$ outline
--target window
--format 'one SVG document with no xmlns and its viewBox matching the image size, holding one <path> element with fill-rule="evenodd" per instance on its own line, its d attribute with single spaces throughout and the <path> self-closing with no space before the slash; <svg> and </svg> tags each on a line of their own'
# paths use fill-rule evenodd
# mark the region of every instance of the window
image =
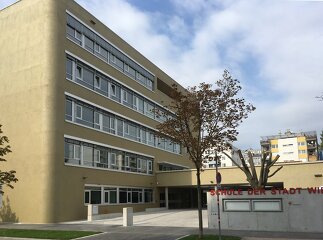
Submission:
<svg viewBox="0 0 323 240">
<path fill-rule="evenodd" d="M 95 88 L 99 88 L 100 90 L 101 86 L 101 80 L 99 76 L 95 76 L 95 83 L 94 81 L 95 85 L 94 83 Z"/>
<path fill-rule="evenodd" d="M 128 202 L 127 198 L 128 200 L 127 195 L 127 189 L 125 188 L 120 188 L 119 191 L 119 202 L 122 203 L 126 203 Z"/>
<path fill-rule="evenodd" d="M 83 76 L 83 71 L 82 67 L 78 65 L 76 68 L 76 78 L 80 80 L 82 80 Z"/>
<path fill-rule="evenodd" d="M 110 158 L 111 164 L 112 165 L 116 165 L 116 153 L 111 153 L 110 157 L 111 159 Z"/>
<path fill-rule="evenodd" d="M 73 119 L 73 111 L 72 107 L 73 109 L 72 101 L 68 100 L 66 100 L 65 105 L 65 119 L 72 121 Z"/>
<path fill-rule="evenodd" d="M 301 154 L 306 154 L 306 150 L 298 150 L 298 153 Z"/>
<path fill-rule="evenodd" d="M 79 105 L 76 105 L 76 122 L 90 127 L 93 127 L 94 115 L 93 117 L 94 112 L 91 108 Z"/>
<path fill-rule="evenodd" d="M 100 48 L 101 50 L 100 44 L 99 46 L 96 42 L 94 45 L 94 49 L 96 53 L 100 53 Z"/>
<path fill-rule="evenodd" d="M 124 65 L 124 70 L 125 72 L 129 72 L 129 65 L 125 64 Z"/>
<path fill-rule="evenodd" d="M 113 204 L 117 203 L 117 199 L 116 196 L 117 192 L 117 188 L 105 187 L 104 188 L 104 202 L 106 203 Z"/>
<path fill-rule="evenodd" d="M 117 119 L 117 133 L 119 136 L 123 136 L 123 131 L 124 125 L 122 120 L 121 119 Z"/>
<path fill-rule="evenodd" d="M 80 46 L 82 42 L 82 34 L 73 28 L 71 26 L 67 25 L 67 34 L 68 38 L 69 38 L 75 42 L 77 42 Z"/>
<path fill-rule="evenodd" d="M 94 162 L 96 163 L 100 163 L 100 151 L 98 149 L 94 149 Z"/>
<path fill-rule="evenodd" d="M 70 80 L 73 80 L 73 64 L 72 60 L 68 59 L 66 61 L 66 78 Z"/>
<path fill-rule="evenodd" d="M 116 118 L 112 117 L 110 119 L 110 132 L 114 134 L 115 134 L 115 119 Z"/>
<path fill-rule="evenodd" d="M 144 100 L 140 97 L 138 97 L 138 111 L 142 113 L 144 113 Z"/>
<path fill-rule="evenodd" d="M 260 199 L 256 200 L 252 200 L 252 210 L 256 212 L 262 211 L 263 212 L 278 212 L 282 211 L 282 203 L 281 199 L 270 199 L 266 200 L 268 199 L 263 200 Z"/>
<path fill-rule="evenodd" d="M 94 127 L 97 129 L 101 129 L 101 114 L 97 112 L 94 112 Z"/>
<path fill-rule="evenodd" d="M 116 63 L 116 57 L 112 54 L 109 55 L 110 59 L 109 57 L 110 61 L 110 62 L 115 63 Z"/>
<path fill-rule="evenodd" d="M 153 104 L 149 102 L 145 102 L 145 115 L 150 116 L 148 117 L 154 118 L 154 111 L 153 113 L 154 109 L 154 104 Z"/>
<path fill-rule="evenodd" d="M 85 48 L 91 52 L 93 53 L 94 51 L 94 41 L 85 36 L 84 35 L 85 43 Z"/>
<path fill-rule="evenodd" d="M 150 174 L 153 170 L 153 166 L 152 161 L 149 160 L 148 163 L 148 170 Z"/>
<path fill-rule="evenodd" d="M 176 153 L 180 153 L 180 147 L 174 144 L 170 139 L 166 138 L 155 138 L 155 131 L 151 130 L 144 126 L 138 123 L 131 122 L 121 117 L 117 117 L 113 114 L 104 109 L 102 109 L 97 106 L 92 106 L 79 100 L 74 99 L 68 96 L 66 98 L 65 115 L 65 119 L 91 128 L 100 130 L 123 137 L 155 147 L 172 152 Z M 158 141 L 156 145 L 157 139 Z"/>
<path fill-rule="evenodd" d="M 83 165 L 88 166 L 93 166 L 93 148 L 88 146 L 83 146 Z"/>
<path fill-rule="evenodd" d="M 83 79 L 84 83 L 90 87 L 91 88 L 93 88 L 94 76 L 94 72 L 92 70 L 85 68 L 84 67 L 83 74 Z"/>
<path fill-rule="evenodd" d="M 137 161 L 137 168 L 140 169 L 142 168 L 142 159 L 138 158 Z"/>
<path fill-rule="evenodd" d="M 224 199 L 223 202 L 223 211 L 237 211 L 241 212 L 246 211 L 251 211 L 251 209 L 250 200 L 228 200 Z"/>
<path fill-rule="evenodd" d="M 74 60 L 73 56 L 68 56 L 66 59 L 66 78 L 72 81 L 76 81 L 85 87 L 93 90 L 99 93 L 133 109 L 151 118 L 154 118 L 154 114 L 153 109 L 155 108 L 155 104 L 136 94 L 128 88 L 121 86 L 117 83 L 111 79 L 104 75 L 98 71 L 82 63 L 78 60 Z M 96 50 L 101 50 L 103 49 L 100 45 L 96 45 Z M 159 107 L 160 111 L 163 112 L 168 113 L 168 111 Z M 128 65 L 129 71 L 132 68 Z M 158 119 L 158 121 L 162 121 L 162 119 Z M 111 93 L 109 95 L 109 89 Z"/>
<path fill-rule="evenodd" d="M 144 199 L 145 203 L 148 203 L 153 202 L 153 193 L 152 189 L 144 189 Z"/>
<path fill-rule="evenodd" d="M 80 164 L 81 154 L 81 149 L 80 145 L 79 145 L 75 142 L 76 143 L 70 142 L 66 142 L 65 140 L 65 162 L 72 164 L 78 165 Z"/>
<path fill-rule="evenodd" d="M 288 147 L 293 146 L 293 144 L 283 144 L 283 147 Z"/>
<path fill-rule="evenodd" d="M 153 90 L 153 82 L 154 76 L 138 64 L 129 59 L 122 53 L 117 49 L 94 33 L 91 31 L 91 39 L 86 36 L 90 30 L 85 26 L 77 20 L 68 14 L 67 15 L 67 22 L 70 23 L 76 24 L 84 31 L 84 35 L 80 32 L 76 31 L 72 26 L 67 25 L 66 33 L 68 38 L 77 43 L 83 47 L 91 52 L 98 57 L 106 61 L 111 65 L 146 87 L 151 90 Z M 109 52 L 101 46 L 106 46 L 112 52 Z M 95 43 L 92 39 L 96 39 L 99 43 Z M 82 46 L 82 38 L 84 38 L 84 43 Z M 109 55 L 109 61 L 108 58 L 108 53 Z"/>
<path fill-rule="evenodd" d="M 117 169 L 121 171 L 135 172 L 147 174 L 152 174 L 152 159 L 139 155 L 131 153 L 120 151 L 113 149 L 94 144 L 87 143 L 70 139 L 65 138 L 65 142 L 64 157 L 65 163 L 74 165 L 78 165 L 101 168 L 110 169 Z M 149 165 L 150 171 L 147 172 L 147 161 L 150 161 Z M 121 162 L 117 161 L 119 158 Z M 117 155 L 119 157 L 117 160 Z"/>
<path fill-rule="evenodd" d="M 130 160 L 129 162 L 130 157 L 129 156 L 125 156 L 124 166 L 127 167 L 129 167 L 129 164 Z"/>
<path fill-rule="evenodd" d="M 82 106 L 78 105 L 76 105 L 76 118 L 81 119 L 82 119 Z"/>
<path fill-rule="evenodd" d="M 150 132 L 148 132 L 148 145 L 155 146 L 155 138 L 154 133 Z"/>
<path fill-rule="evenodd" d="M 111 94 L 112 96 L 116 96 L 116 85 L 112 84 L 111 85 Z"/>
<path fill-rule="evenodd" d="M 84 200 L 85 204 L 101 204 L 101 188 L 99 187 L 85 187 L 84 196 Z"/>
<path fill-rule="evenodd" d="M 76 39 L 80 41 L 81 43 L 82 39 L 82 34 L 76 30 L 74 30 L 75 35 L 74 35 Z"/>
<path fill-rule="evenodd" d="M 147 87 L 151 90 L 153 90 L 153 82 L 151 80 L 147 80 Z"/>
</svg>

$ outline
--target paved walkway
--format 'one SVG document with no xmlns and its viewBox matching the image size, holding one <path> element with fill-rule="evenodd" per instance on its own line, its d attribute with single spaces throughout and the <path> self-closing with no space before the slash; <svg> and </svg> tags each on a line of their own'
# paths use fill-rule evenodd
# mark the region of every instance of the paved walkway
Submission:
<svg viewBox="0 0 323 240">
<path fill-rule="evenodd" d="M 0 228 L 38 229 L 61 230 L 86 230 L 103 232 L 101 234 L 81 239 L 106 240 L 176 240 L 186 235 L 199 233 L 197 227 L 198 225 L 197 210 L 169 211 L 164 211 L 148 213 L 135 213 L 134 218 L 134 226 L 130 227 L 122 227 L 122 217 L 115 217 L 110 219 L 98 220 L 89 222 L 85 221 L 71 222 L 56 224 L 0 224 Z M 244 240 L 305 240 L 323 239 L 323 226 L 322 228 L 322 233 L 297 233 L 275 232 L 238 231 L 222 231 L 222 235 L 242 236 Z M 207 214 L 205 210 L 203 213 L 204 229 L 204 234 L 217 234 L 217 230 L 207 228 Z M 14 239 L 12 238 L 0 238 L 1 239 Z"/>
</svg>

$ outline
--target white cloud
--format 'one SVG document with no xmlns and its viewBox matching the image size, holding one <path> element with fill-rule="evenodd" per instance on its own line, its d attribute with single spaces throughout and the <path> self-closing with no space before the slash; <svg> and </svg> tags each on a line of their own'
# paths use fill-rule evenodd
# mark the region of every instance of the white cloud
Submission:
<svg viewBox="0 0 323 240">
<path fill-rule="evenodd" d="M 143 11 L 123 0 L 115 1 L 91 0 L 93 1 L 78 0 L 89 10 L 113 30 L 168 74 L 183 85 L 188 86 L 196 85 L 202 81 L 213 82 L 220 78 L 224 69 L 229 69 L 233 76 L 239 79 L 244 88 L 243 92 L 249 101 L 253 102 L 257 109 L 240 127 L 240 132 L 238 146 L 243 148 L 252 147 L 259 147 L 260 136 L 273 134 L 290 129 L 296 131 L 319 130 L 323 129 L 322 123 L 323 115 L 323 103 L 316 100 L 315 96 L 320 94 L 323 90 L 323 24 L 323 4 L 316 2 L 269 1 L 233 1 L 179 0 L 173 1 L 173 14 L 160 12 L 156 13 L 150 13 Z"/>
</svg>

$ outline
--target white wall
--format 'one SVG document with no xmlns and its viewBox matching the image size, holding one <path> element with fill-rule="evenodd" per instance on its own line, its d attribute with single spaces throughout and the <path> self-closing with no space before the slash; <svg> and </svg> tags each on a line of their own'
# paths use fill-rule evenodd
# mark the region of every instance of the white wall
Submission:
<svg viewBox="0 0 323 240">
<path fill-rule="evenodd" d="M 280 158 L 279 158 L 278 162 L 291 161 L 299 160 L 298 159 L 298 147 L 297 138 L 296 137 L 292 138 L 278 139 L 278 146 Z"/>
<path fill-rule="evenodd" d="M 249 195 L 246 191 L 241 195 L 220 196 L 220 205 L 221 229 L 240 230 L 271 231 L 298 232 L 323 232 L 323 187 L 320 194 L 309 194 L 307 190 L 300 190 L 301 194 L 280 194 L 272 195 L 270 191 L 265 192 L 266 195 Z M 282 199 L 282 211 L 278 212 L 257 212 L 253 211 L 247 212 L 224 212 L 222 204 L 224 199 L 236 199 L 240 200 L 247 199 Z M 218 228 L 216 195 L 212 196 L 208 193 L 208 224 L 209 228 Z"/>
</svg>

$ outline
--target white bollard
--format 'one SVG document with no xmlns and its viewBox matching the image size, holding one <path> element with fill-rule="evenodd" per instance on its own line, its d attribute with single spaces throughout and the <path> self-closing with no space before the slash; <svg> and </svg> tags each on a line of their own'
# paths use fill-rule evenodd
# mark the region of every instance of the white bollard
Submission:
<svg viewBox="0 0 323 240">
<path fill-rule="evenodd" d="M 92 221 L 93 219 L 93 215 L 97 215 L 98 213 L 98 206 L 96 205 L 89 204 L 88 207 L 88 214 L 87 219 L 88 221 Z"/>
<path fill-rule="evenodd" d="M 92 204 L 89 204 L 88 207 L 88 212 L 87 219 L 88 221 L 92 221 L 93 219 L 93 209 Z"/>
<path fill-rule="evenodd" d="M 133 208 L 131 207 L 126 207 L 128 208 L 123 208 L 123 226 L 133 226 Z"/>
</svg>

